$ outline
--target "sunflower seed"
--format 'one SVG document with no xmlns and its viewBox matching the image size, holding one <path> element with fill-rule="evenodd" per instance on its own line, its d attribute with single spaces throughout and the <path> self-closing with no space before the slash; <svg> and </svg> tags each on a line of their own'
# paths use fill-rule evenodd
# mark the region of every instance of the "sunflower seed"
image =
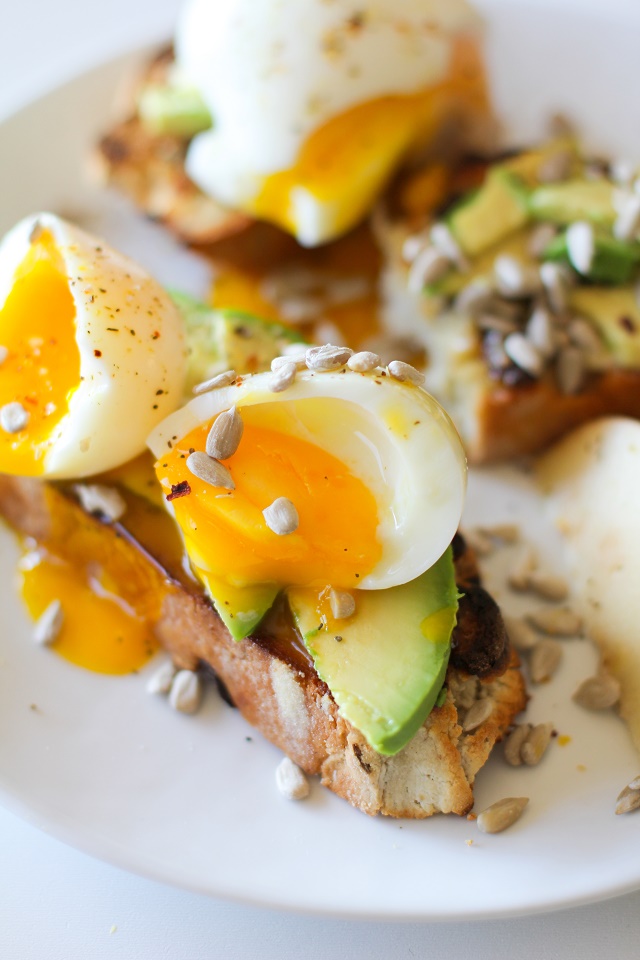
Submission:
<svg viewBox="0 0 640 960">
<path fill-rule="evenodd" d="M 582 627 L 582 620 L 574 611 L 567 607 L 559 607 L 555 608 L 543 608 L 527 615 L 527 619 L 534 627 L 542 632 L 551 636 L 570 637 L 578 635 Z"/>
<path fill-rule="evenodd" d="M 283 367 L 292 363 L 295 365 L 296 370 L 306 369 L 306 364 L 305 355 L 308 348 L 305 344 L 304 352 L 300 355 L 290 356 L 285 355 L 274 358 L 271 362 L 271 371 L 276 373 Z"/>
<path fill-rule="evenodd" d="M 534 766 L 539 763 L 546 751 L 550 743 L 553 730 L 553 723 L 542 723 L 533 727 L 522 744 L 520 752 L 522 760 L 527 766 Z"/>
<path fill-rule="evenodd" d="M 381 365 L 381 359 L 379 355 L 370 351 L 360 351 L 349 358 L 347 365 L 353 371 L 362 373 L 369 372 L 377 367 Z"/>
<path fill-rule="evenodd" d="M 189 455 L 186 461 L 186 466 L 193 475 L 214 487 L 218 487 L 231 490 L 235 489 L 235 484 L 227 467 L 216 460 L 211 458 L 208 454 L 202 451 L 197 451 Z"/>
<path fill-rule="evenodd" d="M 276 782 L 278 789 L 284 798 L 291 800 L 301 800 L 307 797 L 310 792 L 310 788 L 309 783 L 303 771 L 288 757 L 284 757 L 276 769 Z"/>
<path fill-rule="evenodd" d="M 395 379 L 402 382 L 408 381 L 415 385 L 420 386 L 425 383 L 425 376 L 413 366 L 400 360 L 393 360 L 388 365 L 388 373 Z"/>
<path fill-rule="evenodd" d="M 476 823 L 479 830 L 487 834 L 495 834 L 503 831 L 513 825 L 521 816 L 529 801 L 529 798 L 521 797 L 519 798 L 505 798 L 491 805 L 479 814 Z"/>
<path fill-rule="evenodd" d="M 529 735 L 532 729 L 532 724 L 524 723 L 526 724 L 516 725 L 513 730 L 507 738 L 504 745 L 504 755 L 507 762 L 512 766 L 520 766 L 522 763 L 521 749 L 523 744 Z"/>
<path fill-rule="evenodd" d="M 617 815 L 625 814 L 631 812 L 640 808 L 640 777 L 636 777 L 633 781 L 624 788 L 618 796 L 615 811 Z"/>
<path fill-rule="evenodd" d="M 493 552 L 494 546 L 493 538 L 483 530 L 476 528 L 465 529 L 465 539 L 469 547 L 479 556 L 487 556 Z"/>
<path fill-rule="evenodd" d="M 421 293 L 425 287 L 436 282 L 451 268 L 450 260 L 433 246 L 427 246 L 416 256 L 410 268 L 407 283 L 409 290 L 414 293 Z"/>
<path fill-rule="evenodd" d="M 0 345 L 0 366 L 5 362 L 8 356 L 9 352 L 8 348 L 4 346 Z"/>
<path fill-rule="evenodd" d="M 355 611 L 356 605 L 355 599 L 351 593 L 344 591 L 338 591 L 332 588 L 329 595 L 329 599 L 332 616 L 335 620 L 345 619 L 353 615 Z"/>
<path fill-rule="evenodd" d="M 404 241 L 402 248 L 402 258 L 407 263 L 412 263 L 420 253 L 428 244 L 428 238 L 423 234 L 409 235 Z"/>
<path fill-rule="evenodd" d="M 592 225 L 585 221 L 576 221 L 567 228 L 566 235 L 567 250 L 570 262 L 581 275 L 588 275 L 591 270 L 595 253 L 595 237 Z"/>
<path fill-rule="evenodd" d="M 6 433 L 15 434 L 20 432 L 26 428 L 29 422 L 30 416 L 29 412 L 18 402 L 11 402 L 0 408 L 0 426 Z"/>
<path fill-rule="evenodd" d="M 508 577 L 508 584 L 513 590 L 520 591 L 525 591 L 528 587 L 530 575 L 537 567 L 538 562 L 536 553 L 531 547 L 526 546 L 521 553 L 519 558 L 512 567 Z"/>
<path fill-rule="evenodd" d="M 540 638 L 530 626 L 522 620 L 505 616 L 504 620 L 509 639 L 514 648 L 520 652 L 528 652 L 534 648 L 539 642 Z"/>
<path fill-rule="evenodd" d="M 506 335 L 517 331 L 517 325 L 513 320 L 488 312 L 483 312 L 477 318 L 476 323 L 480 330 L 493 330 Z"/>
<path fill-rule="evenodd" d="M 573 700 L 586 709 L 595 711 L 607 709 L 614 706 L 619 701 L 621 691 L 619 682 L 608 673 L 599 673 L 598 675 L 585 679 L 576 690 L 573 695 Z"/>
<path fill-rule="evenodd" d="M 543 256 L 546 250 L 557 234 L 557 227 L 549 223 L 542 223 L 533 229 L 530 235 L 528 245 L 528 253 L 534 258 L 539 259 Z"/>
<path fill-rule="evenodd" d="M 559 387 L 563 394 L 570 395 L 578 393 L 584 384 L 587 373 L 584 354 L 579 348 L 570 346 L 562 349 L 558 355 L 556 365 L 556 377 Z"/>
<path fill-rule="evenodd" d="M 562 646 L 555 640 L 546 638 L 539 641 L 531 651 L 529 663 L 529 673 L 532 682 L 536 684 L 548 682 L 555 673 L 559 666 L 563 655 Z"/>
<path fill-rule="evenodd" d="M 539 269 L 539 275 L 549 304 L 554 314 L 562 313 L 566 308 L 568 300 L 568 293 L 571 279 L 567 269 L 563 265 L 551 262 L 544 262 Z"/>
<path fill-rule="evenodd" d="M 640 229 L 640 195 L 633 193 L 629 193 L 624 198 L 618 209 L 618 215 L 613 227 L 613 232 L 616 239 L 626 242 L 631 242 L 636 238 Z"/>
<path fill-rule="evenodd" d="M 147 692 L 151 694 L 167 694 L 171 688 L 172 684 L 177 672 L 177 669 L 171 660 L 167 659 L 160 665 L 148 679 L 146 687 Z"/>
<path fill-rule="evenodd" d="M 228 386 L 237 378 L 236 370 L 229 370 L 215 376 L 208 380 L 197 384 L 193 389 L 193 394 L 197 396 L 208 392 L 212 390 Z"/>
<path fill-rule="evenodd" d="M 541 287 L 537 271 L 530 268 L 517 258 L 510 255 L 504 254 L 497 257 L 494 262 L 494 273 L 499 291 L 504 297 L 518 299 L 528 297 L 537 291 Z"/>
<path fill-rule="evenodd" d="M 306 353 L 306 364 L 309 369 L 313 371 L 329 371 L 336 370 L 344 366 L 353 354 L 353 352 L 350 348 L 328 344 L 314 347 L 309 348 Z"/>
<path fill-rule="evenodd" d="M 551 315 L 548 310 L 543 307 L 537 307 L 532 313 L 526 325 L 525 332 L 526 337 L 544 359 L 550 359 L 555 352 L 557 344 L 557 340 Z"/>
<path fill-rule="evenodd" d="M 296 376 L 297 368 L 297 363 L 294 361 L 288 361 L 278 367 L 271 377 L 269 383 L 269 391 L 276 393 L 283 392 L 293 385 Z"/>
<path fill-rule="evenodd" d="M 507 336 L 504 342 L 504 348 L 507 355 L 519 368 L 534 377 L 539 377 L 543 371 L 544 365 L 544 358 L 534 344 L 521 333 L 515 332 Z"/>
<path fill-rule="evenodd" d="M 238 449 L 243 433 L 244 426 L 242 418 L 234 405 L 230 409 L 219 414 L 216 418 L 209 432 L 206 442 L 206 452 L 208 456 L 216 460 L 226 460 L 233 456 Z"/>
<path fill-rule="evenodd" d="M 494 704 L 492 698 L 483 698 L 475 702 L 466 713 L 464 720 L 462 724 L 463 731 L 468 733 L 473 731 L 486 722 L 493 712 Z"/>
<path fill-rule="evenodd" d="M 198 709 L 202 699 L 202 684 L 199 676 L 196 672 L 189 670 L 180 670 L 175 674 L 169 692 L 169 705 L 177 711 L 188 714 L 194 714 Z"/>
<path fill-rule="evenodd" d="M 113 487 L 96 484 L 76 484 L 73 489 L 77 496 L 83 509 L 88 513 L 101 515 L 111 522 L 118 522 L 127 510 L 126 502 L 118 490 Z"/>
<path fill-rule="evenodd" d="M 528 588 L 543 598 L 554 601 L 561 601 L 567 599 L 569 592 L 569 585 L 565 579 L 557 575 L 533 571 L 529 577 Z"/>
<path fill-rule="evenodd" d="M 35 623 L 32 636 L 35 643 L 42 646 L 47 646 L 53 643 L 58 637 L 61 631 L 64 620 L 64 615 L 60 599 L 54 599 L 46 608 Z"/>
<path fill-rule="evenodd" d="M 474 314 L 486 307 L 493 297 L 495 292 L 492 284 L 486 279 L 481 278 L 468 283 L 458 294 L 454 302 L 454 310 L 465 313 Z"/>
<path fill-rule="evenodd" d="M 279 536 L 284 536 L 289 535 L 297 530 L 299 523 L 299 517 L 296 509 L 293 503 L 288 499 L 284 497 L 279 497 L 269 506 L 262 511 L 267 525 L 272 531 Z"/>
<path fill-rule="evenodd" d="M 598 333 L 592 323 L 586 319 L 579 317 L 571 319 L 567 327 L 567 334 L 571 342 L 589 354 L 599 354 L 603 348 L 603 343 Z"/>
<path fill-rule="evenodd" d="M 554 183 L 568 179 L 572 171 L 574 159 L 574 155 L 570 150 L 562 149 L 554 152 L 544 159 L 538 170 L 538 178 L 541 183 Z"/>
<path fill-rule="evenodd" d="M 447 225 L 443 223 L 435 223 L 430 231 L 430 240 L 434 247 L 445 257 L 456 266 L 459 271 L 463 272 L 469 269 L 469 264 L 460 246 Z"/>
</svg>

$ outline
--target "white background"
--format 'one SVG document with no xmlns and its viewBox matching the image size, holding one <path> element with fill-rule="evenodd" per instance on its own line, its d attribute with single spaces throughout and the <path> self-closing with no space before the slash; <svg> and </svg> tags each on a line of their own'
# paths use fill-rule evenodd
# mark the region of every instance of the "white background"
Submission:
<svg viewBox="0 0 640 960">
<path fill-rule="evenodd" d="M 166 960 L 197 960 L 246 958 L 354 960 L 439 956 L 459 960 L 564 960 L 568 958 L 625 960 L 637 957 L 640 927 L 640 893 L 595 906 L 528 919 L 452 925 L 385 924 L 309 919 L 205 899 L 134 877 L 75 852 L 0 810 L 0 960 Z M 0 39 L 0 116 L 6 114 L 50 87 L 118 52 L 169 36 L 178 5 L 177 0 L 111 0 L 100 7 L 83 0 L 2 0 Z M 637 0 L 619 0 L 608 9 L 638 8 Z M 590 0 L 591 5 L 605 6 L 605 0 Z M 551 0 L 539 0 L 542 12 Z M 577 7 L 588 1 L 568 0 Z M 2 193 L 12 185 L 2 183 Z"/>
</svg>

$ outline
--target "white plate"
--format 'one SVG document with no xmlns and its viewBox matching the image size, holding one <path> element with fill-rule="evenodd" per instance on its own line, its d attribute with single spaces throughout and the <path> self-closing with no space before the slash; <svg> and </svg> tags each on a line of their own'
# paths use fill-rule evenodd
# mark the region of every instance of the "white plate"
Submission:
<svg viewBox="0 0 640 960">
<path fill-rule="evenodd" d="M 568 697 L 579 680 L 593 671 L 596 654 L 585 641 L 569 642 L 557 681 L 536 691 L 528 713 L 533 720 L 552 720 L 571 742 L 553 746 L 539 769 L 509 769 L 497 754 L 478 776 L 477 808 L 506 795 L 529 795 L 531 803 L 521 822 L 505 835 L 484 838 L 470 821 L 444 817 L 416 823 L 369 819 L 315 784 L 310 801 L 294 805 L 279 798 L 273 780 L 279 753 L 211 692 L 202 714 L 190 719 L 170 712 L 165 703 L 144 693 L 144 677 L 108 678 L 81 671 L 29 643 L 29 626 L 12 587 L 16 549 L 9 534 L 0 534 L 0 800 L 46 830 L 95 855 L 145 875 L 218 896 L 302 911 L 375 918 L 468 919 L 547 910 L 607 897 L 640 886 L 640 817 L 614 817 L 613 804 L 617 792 L 637 771 L 638 760 L 623 726 L 612 716 L 591 716 L 573 705 Z M 606 21 L 554 11 L 546 21 L 539 14 L 546 6 L 483 1 L 491 16 L 491 61 L 500 105 L 516 132 L 535 134 L 544 115 L 558 106 L 578 114 L 592 141 L 638 155 L 640 65 L 629 20 Z M 3 185 L 0 230 L 31 210 L 49 208 L 75 217 L 147 263 L 163 282 L 199 292 L 206 284 L 206 269 L 183 253 L 160 230 L 138 219 L 124 202 L 91 186 L 83 173 L 90 144 L 105 125 L 113 94 L 128 63 L 122 61 L 100 68 L 42 99 L 0 126 Z M 557 565 L 560 550 L 525 477 L 508 470 L 474 474 L 467 513 L 472 523 L 516 518 Z M 499 592 L 500 576 L 490 570 L 489 581 Z"/>
</svg>

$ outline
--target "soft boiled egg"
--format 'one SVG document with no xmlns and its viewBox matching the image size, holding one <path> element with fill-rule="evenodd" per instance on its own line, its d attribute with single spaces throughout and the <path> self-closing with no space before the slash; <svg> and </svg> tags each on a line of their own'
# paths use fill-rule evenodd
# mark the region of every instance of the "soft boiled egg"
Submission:
<svg viewBox="0 0 640 960">
<path fill-rule="evenodd" d="M 0 472 L 14 475 L 77 478 L 115 468 L 143 452 L 148 432 L 181 402 L 186 370 L 186 349 L 181 315 L 163 288 L 139 266 L 98 239 L 50 213 L 42 213 L 23 220 L 8 233 L 0 245 Z"/>
<path fill-rule="evenodd" d="M 213 118 L 213 128 L 194 137 L 187 154 L 187 172 L 201 188 L 227 206 L 276 223 L 296 236 L 303 245 L 314 246 L 343 233 L 361 219 L 406 154 L 434 139 L 445 119 L 455 115 L 456 98 L 486 109 L 484 79 L 476 38 L 478 19 L 465 0 L 377 0 L 360 6 L 348 0 L 188 0 L 175 34 L 178 73 L 199 92 Z"/>
<path fill-rule="evenodd" d="M 365 374 L 345 368 L 328 373 L 302 369 L 287 389 L 274 393 L 272 373 L 237 378 L 233 383 L 200 395 L 153 430 L 149 444 L 158 461 L 155 470 L 182 530 L 189 558 L 205 583 L 219 579 L 238 587 L 268 583 L 280 586 L 329 584 L 346 589 L 380 590 L 408 582 L 430 568 L 448 548 L 459 523 L 466 486 L 466 467 L 463 449 L 453 424 L 437 402 L 418 385 L 393 379 L 382 367 Z M 234 408 L 236 412 L 235 434 L 243 433 L 235 451 L 223 461 L 222 487 L 198 478 L 188 466 L 193 453 L 204 458 L 209 434 L 217 418 Z M 278 533 L 266 519 L 283 500 L 295 516 L 289 528 L 286 509 Z"/>
</svg>

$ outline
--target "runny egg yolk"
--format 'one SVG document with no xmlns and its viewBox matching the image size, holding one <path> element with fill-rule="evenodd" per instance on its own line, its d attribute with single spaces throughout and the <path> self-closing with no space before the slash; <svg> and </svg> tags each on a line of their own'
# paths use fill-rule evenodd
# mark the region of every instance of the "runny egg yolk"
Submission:
<svg viewBox="0 0 640 960">
<path fill-rule="evenodd" d="M 14 283 L 0 312 L 0 345 L 8 352 L 0 368 L 0 407 L 16 401 L 29 413 L 27 427 L 16 434 L 0 429 L 0 472 L 34 477 L 43 473 L 43 459 L 48 440 L 68 411 L 69 399 L 80 382 L 80 355 L 75 332 L 75 305 L 51 235 L 45 232 L 32 245 L 15 274 Z"/>
<path fill-rule="evenodd" d="M 22 596 L 29 612 L 34 619 L 39 618 L 52 601 L 59 600 L 65 613 L 60 633 L 51 646 L 56 653 L 74 664 L 99 673 L 117 675 L 129 673 L 142 667 L 157 650 L 158 645 L 148 620 L 122 598 L 121 584 L 111 583 L 103 571 L 93 573 L 87 569 L 53 555 L 44 554 L 35 564 L 29 564 L 22 568 Z"/>
<path fill-rule="evenodd" d="M 183 484 L 188 483 L 187 494 L 172 499 L 176 517 L 185 537 L 188 554 L 196 568 L 239 586 L 269 582 L 281 585 L 331 584 L 345 588 L 356 588 L 379 561 L 382 549 L 377 539 L 378 511 L 374 495 L 341 461 L 313 443 L 282 432 L 270 425 L 269 404 L 242 407 L 244 431 L 238 451 L 226 462 L 236 486 L 233 491 L 213 487 L 193 476 L 185 465 L 190 450 L 203 450 L 212 421 L 199 425 L 156 464 L 157 475 L 165 491 L 185 491 Z M 299 527 L 293 534 L 278 536 L 267 527 L 262 511 L 279 497 L 289 498 L 299 514 Z"/>
<path fill-rule="evenodd" d="M 266 177 L 258 196 L 248 205 L 255 216 L 277 223 L 295 235 L 299 233 L 298 214 L 293 199 L 297 191 L 304 190 L 326 209 L 331 222 L 330 236 L 334 237 L 351 228 L 368 210 L 381 188 L 411 150 L 434 142 L 440 129 L 457 110 L 482 114 L 488 112 L 488 99 L 484 69 L 479 49 L 473 38 L 464 36 L 455 41 L 448 75 L 441 83 L 410 95 L 389 95 L 361 103 L 331 119 L 317 129 L 305 140 L 292 167 Z"/>
</svg>

